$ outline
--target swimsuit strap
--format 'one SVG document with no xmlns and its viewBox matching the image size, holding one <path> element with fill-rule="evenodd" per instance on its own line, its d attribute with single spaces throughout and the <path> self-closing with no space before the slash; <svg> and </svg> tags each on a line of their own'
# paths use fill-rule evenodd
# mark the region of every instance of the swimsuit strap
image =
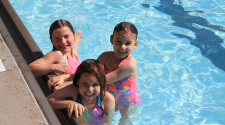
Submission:
<svg viewBox="0 0 225 125">
<path fill-rule="evenodd" d="M 113 70 L 118 68 L 119 65 L 131 57 L 133 57 L 131 55 L 122 60 L 117 66 L 111 69 L 107 70 L 106 70 L 105 66 L 106 62 L 111 56 L 115 54 L 115 52 L 113 53 L 105 60 L 104 65 L 104 69 L 107 71 L 113 71 Z"/>
<path fill-rule="evenodd" d="M 127 57 L 121 61 L 118 65 L 122 63 L 131 57 L 133 57 L 131 55 Z M 117 67 L 118 67 L 118 66 L 117 65 Z"/>
<path fill-rule="evenodd" d="M 77 103 L 79 103 L 83 105 L 82 98 L 82 96 L 80 94 L 79 96 L 76 100 Z"/>
<path fill-rule="evenodd" d="M 79 59 L 77 55 L 75 54 L 74 54 L 77 60 L 78 62 L 79 60 Z M 66 58 L 70 57 L 66 54 L 64 54 L 68 57 Z"/>
<path fill-rule="evenodd" d="M 79 96 L 76 100 L 76 102 L 82 104 L 83 106 L 82 96 L 80 94 Z M 97 97 L 97 105 L 95 106 L 101 106 L 100 93 Z"/>
<path fill-rule="evenodd" d="M 97 97 L 97 106 L 101 106 L 100 93 Z"/>
<path fill-rule="evenodd" d="M 113 53 L 105 60 L 104 65 L 104 67 L 107 61 L 111 56 L 115 54 L 116 53 Z"/>
</svg>

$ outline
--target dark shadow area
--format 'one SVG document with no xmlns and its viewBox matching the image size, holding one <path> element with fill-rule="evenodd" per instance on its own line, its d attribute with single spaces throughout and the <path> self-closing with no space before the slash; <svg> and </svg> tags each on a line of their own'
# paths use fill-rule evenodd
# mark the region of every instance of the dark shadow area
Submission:
<svg viewBox="0 0 225 125">
<path fill-rule="evenodd" d="M 185 11 L 183 7 L 181 2 L 176 2 L 176 4 L 174 0 L 160 0 L 160 5 L 158 6 L 152 6 L 157 10 L 158 10 L 166 14 L 171 16 L 172 20 L 174 21 L 173 25 L 179 27 L 191 30 L 195 34 L 196 38 L 194 39 L 184 34 L 176 33 L 173 32 L 172 35 L 173 35 L 180 38 L 185 38 L 189 40 L 191 45 L 193 45 L 199 48 L 203 56 L 211 60 L 212 63 L 217 67 L 225 71 L 225 64 L 224 66 L 225 58 L 225 49 L 222 45 L 223 41 L 224 42 L 222 38 L 221 38 L 212 31 L 208 29 L 206 29 L 209 28 L 213 29 L 218 31 L 225 32 L 225 30 L 222 26 L 214 25 L 207 21 L 206 19 L 199 16 L 193 16 L 188 14 L 191 12 L 205 13 L 201 10 L 197 11 Z M 207 28 L 203 28 L 202 28 L 196 25 L 204 26 L 202 27 L 207 27 Z"/>
</svg>

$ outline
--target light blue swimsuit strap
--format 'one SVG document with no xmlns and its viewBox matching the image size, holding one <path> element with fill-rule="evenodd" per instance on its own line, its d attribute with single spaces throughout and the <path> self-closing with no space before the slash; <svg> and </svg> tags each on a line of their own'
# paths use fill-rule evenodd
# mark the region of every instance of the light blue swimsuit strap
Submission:
<svg viewBox="0 0 225 125">
<path fill-rule="evenodd" d="M 76 99 L 76 103 L 77 102 L 83 105 L 82 98 L 84 98 L 80 95 L 78 99 Z M 100 93 L 97 97 L 97 106 L 101 106 Z"/>
</svg>

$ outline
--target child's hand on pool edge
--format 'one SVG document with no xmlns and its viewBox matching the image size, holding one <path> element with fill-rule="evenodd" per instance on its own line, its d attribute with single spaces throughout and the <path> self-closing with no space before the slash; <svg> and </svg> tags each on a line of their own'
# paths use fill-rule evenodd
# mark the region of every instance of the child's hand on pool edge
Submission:
<svg viewBox="0 0 225 125">
<path fill-rule="evenodd" d="M 83 111 L 84 111 L 85 108 L 79 103 L 78 103 L 74 101 L 70 101 L 72 102 L 68 103 L 67 107 L 68 111 L 68 116 L 70 120 L 73 113 L 73 110 L 75 114 L 74 114 L 77 119 L 79 115 L 80 116 L 81 116 Z"/>
</svg>

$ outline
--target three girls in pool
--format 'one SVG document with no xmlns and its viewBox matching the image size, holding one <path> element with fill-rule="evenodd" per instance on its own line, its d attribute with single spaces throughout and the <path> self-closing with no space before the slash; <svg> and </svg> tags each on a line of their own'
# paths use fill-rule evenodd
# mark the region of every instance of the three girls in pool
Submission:
<svg viewBox="0 0 225 125">
<path fill-rule="evenodd" d="M 113 46 L 114 51 L 108 51 L 104 52 L 99 56 L 97 60 L 103 65 L 105 71 L 106 85 L 99 82 L 103 79 L 99 79 L 94 83 L 89 81 L 79 83 L 83 75 L 88 81 L 89 75 L 93 81 L 98 77 L 94 74 L 86 72 L 79 72 L 78 71 L 79 67 L 74 75 L 72 72 L 71 75 L 61 75 L 53 78 L 48 81 L 49 88 L 51 89 L 51 86 L 57 85 L 58 90 L 48 97 L 49 102 L 54 109 L 68 108 L 69 112 L 69 117 L 71 117 L 72 112 L 74 109 L 76 115 L 81 115 L 81 111 L 84 111 L 84 107 L 79 104 L 72 101 L 65 100 L 68 96 L 72 97 L 80 103 L 87 108 L 88 112 L 93 111 L 99 112 L 95 110 L 99 104 L 99 94 L 101 102 L 100 100 L 101 107 L 103 114 L 103 123 L 110 123 L 112 118 L 111 119 L 114 110 L 113 105 L 108 105 L 107 102 L 113 102 L 115 98 L 115 111 L 120 110 L 121 115 L 120 124 L 131 124 L 131 120 L 136 112 L 139 105 L 141 101 L 137 94 L 136 84 L 137 74 L 137 66 L 135 58 L 130 55 L 133 49 L 137 47 L 138 43 L 137 38 L 138 32 L 135 26 L 128 22 L 120 22 L 114 29 L 113 34 L 110 38 L 110 41 Z M 62 45 L 64 37 L 62 31 L 55 35 L 55 37 L 53 33 L 51 39 L 51 31 L 50 33 L 50 37 L 54 46 L 55 46 L 57 52 L 61 52 L 63 56 L 65 52 L 71 52 L 73 47 L 72 46 L 73 42 L 65 42 L 67 43 Z M 71 34 L 73 34 L 73 40 L 76 46 L 77 50 L 77 46 L 80 40 L 81 33 L 77 35 L 79 38 L 77 38 L 73 31 L 65 25 L 61 25 L 52 32 L 62 29 L 70 29 Z M 105 96 L 94 87 L 101 86 L 100 89 L 105 95 Z M 60 39 L 58 42 L 54 43 L 52 38 Z M 92 123 L 89 116 L 84 117 L 91 123 Z M 62 82 L 65 80 L 73 80 L 73 82 Z M 58 62 L 52 62 L 52 64 L 60 64 L 59 60 Z M 114 97 L 114 98 L 110 98 L 110 92 Z M 81 77 L 77 79 L 78 72 Z M 65 62 L 68 57 L 64 57 Z M 69 47 L 71 51 L 65 48 Z M 85 85 L 87 89 L 84 87 L 80 87 Z M 60 70 L 64 65 L 61 65 Z M 73 91 L 68 91 L 72 88 Z M 104 97 L 107 101 L 104 102 Z M 71 108 L 72 105 L 77 107 L 74 107 Z M 34 69 L 32 72 L 35 73 Z M 60 73 L 65 73 L 63 72 L 57 72 Z M 73 85 L 78 85 L 77 87 Z"/>
</svg>

